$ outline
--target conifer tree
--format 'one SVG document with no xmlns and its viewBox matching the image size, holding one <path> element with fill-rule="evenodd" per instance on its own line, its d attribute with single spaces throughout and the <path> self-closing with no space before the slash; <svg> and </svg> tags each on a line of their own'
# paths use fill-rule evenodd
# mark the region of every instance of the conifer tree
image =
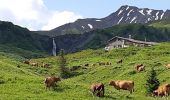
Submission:
<svg viewBox="0 0 170 100">
<path fill-rule="evenodd" d="M 67 61 L 65 57 L 64 56 L 64 51 L 62 48 L 60 51 L 58 62 L 59 60 L 59 67 L 60 73 L 60 77 L 64 78 L 68 78 L 69 76 L 69 71 L 67 67 L 66 68 L 67 64 Z"/>
<path fill-rule="evenodd" d="M 158 79 L 157 78 L 157 74 L 153 67 L 152 67 L 150 71 L 149 71 L 147 75 L 146 86 L 146 94 L 148 95 L 152 93 L 153 91 L 157 89 L 160 83 Z"/>
</svg>

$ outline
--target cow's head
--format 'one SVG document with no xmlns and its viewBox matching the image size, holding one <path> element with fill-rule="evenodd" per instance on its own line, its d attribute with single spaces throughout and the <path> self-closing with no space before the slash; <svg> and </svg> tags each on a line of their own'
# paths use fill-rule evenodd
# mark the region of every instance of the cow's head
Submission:
<svg viewBox="0 0 170 100">
<path fill-rule="evenodd" d="M 110 86 L 114 86 L 115 85 L 115 81 L 110 81 L 109 84 Z"/>
<path fill-rule="evenodd" d="M 152 93 L 152 96 L 158 96 L 158 90 L 154 90 Z"/>
<path fill-rule="evenodd" d="M 60 77 L 54 77 L 55 82 L 60 81 L 61 81 Z"/>
</svg>

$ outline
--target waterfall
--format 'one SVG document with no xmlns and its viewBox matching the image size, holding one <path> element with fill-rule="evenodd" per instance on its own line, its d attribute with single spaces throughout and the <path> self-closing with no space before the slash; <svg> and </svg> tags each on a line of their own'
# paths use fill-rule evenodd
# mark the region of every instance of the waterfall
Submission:
<svg viewBox="0 0 170 100">
<path fill-rule="evenodd" d="M 54 39 L 53 37 L 53 42 L 52 55 L 55 56 L 56 56 L 56 44 Z"/>
</svg>

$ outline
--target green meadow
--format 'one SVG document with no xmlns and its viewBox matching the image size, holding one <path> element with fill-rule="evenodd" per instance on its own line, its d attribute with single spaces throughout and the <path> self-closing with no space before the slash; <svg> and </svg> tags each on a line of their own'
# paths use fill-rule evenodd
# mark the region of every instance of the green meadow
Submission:
<svg viewBox="0 0 170 100">
<path fill-rule="evenodd" d="M 14 48 L 14 52 L 6 47 L 6 51 L 2 50 L 0 52 L 0 100 L 100 100 L 161 100 L 166 100 L 170 99 L 170 97 L 165 98 L 157 97 L 157 98 L 146 96 L 145 91 L 146 91 L 145 87 L 148 70 L 149 72 L 152 67 L 156 70 L 160 84 L 170 83 L 170 69 L 168 70 L 164 65 L 170 63 L 170 43 L 161 43 L 151 47 L 133 47 L 117 49 L 114 49 L 110 51 L 105 51 L 104 49 L 100 49 L 94 50 L 90 49 L 70 54 L 66 54 L 65 56 L 67 60 L 67 65 L 70 69 L 74 66 L 81 66 L 80 68 L 76 69 L 71 72 L 73 74 L 70 78 L 61 80 L 54 89 L 48 90 L 45 89 L 44 81 L 47 76 L 53 75 L 58 76 L 59 74 L 58 56 L 54 57 L 47 57 L 46 54 L 42 54 L 39 52 L 34 53 Z M 135 84 L 135 91 L 130 95 L 128 91 L 122 90 L 118 90 L 108 85 L 110 80 L 133 80 Z M 104 83 L 105 87 L 105 97 L 100 98 L 92 96 L 92 95 L 89 89 L 91 84 L 95 82 L 100 82 Z M 26 58 L 32 58 L 31 61 L 41 63 L 49 63 L 51 67 L 47 68 L 35 67 L 22 63 Z M 134 66 L 137 64 L 143 64 L 146 66 L 145 71 L 139 73 L 135 71 Z M 111 62 L 111 65 L 99 66 L 96 62 Z M 123 59 L 123 64 L 117 64 L 116 62 L 121 59 Z M 85 64 L 89 64 L 89 66 L 84 66 Z M 95 67 L 91 65 L 96 64 Z"/>
</svg>

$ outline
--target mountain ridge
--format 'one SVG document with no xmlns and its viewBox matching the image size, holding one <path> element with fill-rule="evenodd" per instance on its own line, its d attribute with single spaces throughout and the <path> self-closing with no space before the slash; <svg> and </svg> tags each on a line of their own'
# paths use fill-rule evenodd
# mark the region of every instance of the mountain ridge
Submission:
<svg viewBox="0 0 170 100">
<path fill-rule="evenodd" d="M 103 18 L 95 18 L 79 19 L 72 23 L 68 23 L 53 29 L 49 31 L 38 31 L 36 32 L 43 35 L 47 35 L 53 37 L 61 35 L 70 34 L 83 34 L 83 33 L 98 29 L 102 29 L 114 26 L 114 25 L 123 24 L 140 23 L 147 23 L 151 21 L 161 20 L 165 19 L 169 19 L 170 17 L 170 10 L 162 11 L 164 10 L 157 10 L 146 8 L 140 8 L 133 6 L 123 5 L 115 12 L 114 12 L 107 16 Z"/>
</svg>

